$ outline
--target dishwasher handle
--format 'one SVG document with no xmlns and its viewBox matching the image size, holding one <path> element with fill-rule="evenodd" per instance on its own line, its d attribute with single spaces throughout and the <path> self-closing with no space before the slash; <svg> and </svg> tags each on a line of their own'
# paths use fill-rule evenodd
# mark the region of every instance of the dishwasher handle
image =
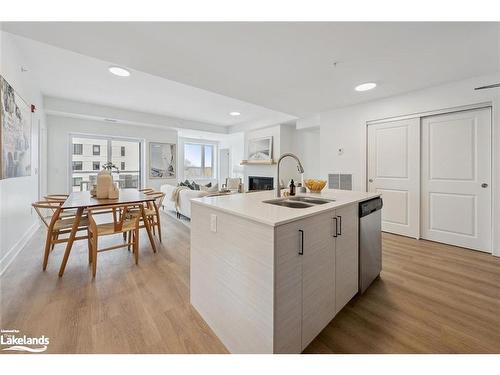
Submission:
<svg viewBox="0 0 500 375">
<path fill-rule="evenodd" d="M 359 206 L 359 217 L 361 218 L 379 210 L 381 210 L 383 206 L 383 203 L 382 198 L 378 197 L 360 203 Z"/>
</svg>

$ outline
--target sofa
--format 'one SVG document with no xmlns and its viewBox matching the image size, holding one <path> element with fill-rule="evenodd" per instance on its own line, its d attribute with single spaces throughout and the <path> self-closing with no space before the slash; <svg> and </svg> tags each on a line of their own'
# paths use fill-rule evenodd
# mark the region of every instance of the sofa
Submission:
<svg viewBox="0 0 500 375">
<path fill-rule="evenodd" d="M 161 185 L 160 190 L 166 194 L 164 199 L 162 205 L 165 210 L 173 211 L 188 218 L 191 218 L 191 207 L 190 200 L 196 198 L 206 196 L 211 194 L 210 192 L 197 190 L 185 189 L 179 191 L 178 202 L 178 207 L 176 207 L 176 202 L 172 201 L 172 195 L 177 187 L 173 185 L 169 185 Z"/>
</svg>

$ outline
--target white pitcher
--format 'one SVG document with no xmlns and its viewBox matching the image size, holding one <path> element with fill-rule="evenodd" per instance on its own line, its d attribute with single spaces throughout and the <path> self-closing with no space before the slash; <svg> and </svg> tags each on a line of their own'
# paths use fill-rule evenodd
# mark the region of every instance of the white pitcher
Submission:
<svg viewBox="0 0 500 375">
<path fill-rule="evenodd" d="M 108 194 L 108 198 L 111 199 L 118 199 L 119 197 L 119 192 L 118 183 L 112 183 L 111 187 L 109 189 Z"/>
</svg>

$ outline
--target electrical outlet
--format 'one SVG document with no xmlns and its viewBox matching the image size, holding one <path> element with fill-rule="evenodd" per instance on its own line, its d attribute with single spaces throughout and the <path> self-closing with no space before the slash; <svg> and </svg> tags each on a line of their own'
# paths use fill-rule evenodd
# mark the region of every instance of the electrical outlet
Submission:
<svg viewBox="0 0 500 375">
<path fill-rule="evenodd" d="M 211 214 L 210 217 L 210 230 L 213 232 L 217 232 L 217 216 L 215 214 Z"/>
</svg>

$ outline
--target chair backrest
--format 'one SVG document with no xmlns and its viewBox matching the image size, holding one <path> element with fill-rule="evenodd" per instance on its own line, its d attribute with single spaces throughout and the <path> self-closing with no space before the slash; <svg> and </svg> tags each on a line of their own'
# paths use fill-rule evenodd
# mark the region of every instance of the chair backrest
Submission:
<svg viewBox="0 0 500 375">
<path fill-rule="evenodd" d="M 140 218 L 138 215 L 131 215 L 130 210 L 133 208 L 138 208 L 142 205 L 139 203 L 128 203 L 126 204 L 119 204 L 103 206 L 93 207 L 87 209 L 90 230 L 95 233 L 97 230 L 97 225 L 94 219 L 94 215 L 105 213 L 112 213 L 114 227 L 114 231 L 118 232 L 122 230 L 125 220 L 131 219 L 135 220 L 137 226 Z"/>
<path fill-rule="evenodd" d="M 32 206 L 39 217 L 46 227 L 49 228 L 51 222 L 58 219 L 60 215 L 61 211 L 61 207 L 64 201 L 45 200 L 43 201 L 39 201 L 32 203 Z"/>
<path fill-rule="evenodd" d="M 241 178 L 226 178 L 226 188 L 230 190 L 238 189 L 241 183 Z"/>
<path fill-rule="evenodd" d="M 145 194 L 149 196 L 150 197 L 155 198 L 154 205 L 155 203 L 156 209 L 162 208 L 161 207 L 166 194 L 162 192 L 153 192 L 155 191 L 147 193 Z"/>
<path fill-rule="evenodd" d="M 63 201 L 63 202 L 70 196 L 67 194 L 51 194 L 44 196 L 44 198 L 47 201 Z"/>
<path fill-rule="evenodd" d="M 69 194 L 51 194 L 44 196 L 45 201 L 60 202 L 61 204 L 65 202 L 69 196 Z M 55 208 L 52 209 L 52 214 L 56 213 L 55 212 Z"/>
</svg>

